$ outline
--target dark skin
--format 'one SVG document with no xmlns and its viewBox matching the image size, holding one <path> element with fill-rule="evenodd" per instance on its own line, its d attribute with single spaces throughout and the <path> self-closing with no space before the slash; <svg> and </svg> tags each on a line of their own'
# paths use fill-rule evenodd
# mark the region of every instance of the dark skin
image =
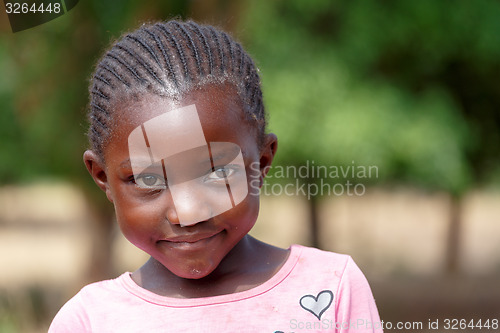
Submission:
<svg viewBox="0 0 500 333">
<path fill-rule="evenodd" d="M 258 144 L 256 128 L 245 117 L 241 101 L 233 85 L 228 84 L 204 86 L 185 95 L 182 99 L 176 101 L 151 95 L 136 102 L 128 102 L 115 111 L 125 116 L 116 117 L 112 138 L 104 151 L 105 164 L 91 149 L 84 153 L 84 160 L 88 170 L 96 183 L 106 194 L 109 200 L 114 204 L 118 222 L 125 237 L 136 246 L 152 256 L 140 269 L 131 274 L 133 280 L 140 286 L 159 295 L 181 298 L 195 298 L 229 294 L 253 288 L 267 281 L 283 266 L 290 252 L 259 241 L 248 235 L 258 216 L 259 198 L 250 187 L 251 180 L 258 179 L 261 184 L 277 150 L 277 137 L 273 134 L 266 134 L 263 145 Z M 221 214 L 187 227 L 181 227 L 168 187 L 161 190 L 145 190 L 137 187 L 133 180 L 133 173 L 129 162 L 128 137 L 132 130 L 146 121 L 168 111 L 195 104 L 207 142 L 230 142 L 239 146 L 243 156 L 250 191 L 245 199 L 233 208 Z"/>
</svg>

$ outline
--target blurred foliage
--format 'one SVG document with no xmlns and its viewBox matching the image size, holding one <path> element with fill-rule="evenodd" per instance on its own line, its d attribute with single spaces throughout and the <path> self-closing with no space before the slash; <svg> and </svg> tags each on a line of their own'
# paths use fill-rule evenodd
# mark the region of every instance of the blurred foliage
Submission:
<svg viewBox="0 0 500 333">
<path fill-rule="evenodd" d="M 323 165 L 377 165 L 380 172 L 375 182 L 402 182 L 459 193 L 471 186 L 497 179 L 500 168 L 500 82 L 500 2 L 487 0 L 467 1 L 386 1 L 274 0 L 239 1 L 238 13 L 219 19 L 220 25 L 231 26 L 255 58 L 262 72 L 265 100 L 270 116 L 270 130 L 278 134 L 280 141 L 277 163 L 283 165 L 303 165 L 307 159 Z M 90 0 L 81 2 L 69 13 L 49 23 L 15 34 L 3 34 L 0 39 L 0 136 L 0 184 L 29 181 L 39 177 L 58 176 L 89 184 L 80 158 L 85 145 L 87 86 L 93 65 L 110 41 L 144 21 L 190 16 L 194 13 L 205 21 L 214 21 L 214 12 L 199 15 L 200 8 L 228 8 L 228 1 L 126 1 L 112 2 Z"/>
<path fill-rule="evenodd" d="M 183 0 L 164 3 L 151 2 L 146 8 L 140 2 L 134 1 L 106 2 L 94 0 L 80 2 L 75 9 L 55 20 L 31 29 L 14 34 L 3 34 L 0 39 L 0 69 L 3 74 L 0 78 L 0 104 L 2 108 L 0 115 L 0 139 L 2 143 L 0 151 L 0 184 L 31 181 L 41 177 L 64 177 L 93 189 L 82 163 L 82 154 L 87 144 L 85 134 L 87 125 L 85 115 L 88 98 L 87 85 L 94 65 L 103 49 L 122 33 L 146 20 L 161 19 L 163 13 L 171 12 L 181 14 L 186 11 L 187 5 Z M 158 13 L 156 17 L 151 13 Z"/>
<path fill-rule="evenodd" d="M 500 85 L 497 79 L 500 72 L 500 4 L 496 1 L 464 1 L 460 2 L 424 0 L 414 1 L 336 1 L 320 0 L 308 2 L 299 0 L 281 1 L 252 1 L 244 24 L 247 28 L 245 41 L 261 67 L 266 101 L 270 116 L 270 130 L 278 134 L 280 145 L 277 164 L 299 165 L 310 159 L 322 165 L 348 165 L 355 161 L 357 165 L 377 165 L 380 171 L 380 178 L 372 181 L 404 182 L 432 189 L 443 189 L 457 194 L 474 185 L 481 185 L 492 180 L 500 172 Z"/>
</svg>

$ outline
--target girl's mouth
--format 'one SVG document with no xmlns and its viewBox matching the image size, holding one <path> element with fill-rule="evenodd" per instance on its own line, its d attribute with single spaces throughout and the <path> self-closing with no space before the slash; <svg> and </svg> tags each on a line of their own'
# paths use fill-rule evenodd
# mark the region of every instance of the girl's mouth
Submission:
<svg viewBox="0 0 500 333">
<path fill-rule="evenodd" d="M 170 237 L 159 240 L 157 243 L 162 244 L 171 248 L 182 249 L 191 249 L 201 248 L 205 249 L 207 245 L 219 235 L 221 231 L 205 233 L 200 233 Z"/>
</svg>

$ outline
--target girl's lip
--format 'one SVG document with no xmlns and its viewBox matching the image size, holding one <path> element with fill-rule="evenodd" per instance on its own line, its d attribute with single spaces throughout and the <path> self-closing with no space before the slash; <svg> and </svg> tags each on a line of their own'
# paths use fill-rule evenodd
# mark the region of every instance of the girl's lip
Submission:
<svg viewBox="0 0 500 333">
<path fill-rule="evenodd" d="M 210 238 L 221 232 L 219 231 L 215 232 L 205 233 L 199 233 L 186 235 L 182 235 L 173 237 L 169 237 L 161 239 L 159 240 L 173 243 L 196 243 L 196 242 Z"/>
<path fill-rule="evenodd" d="M 190 235 L 186 235 L 166 238 L 158 241 L 158 245 L 162 247 L 166 246 L 167 249 L 171 250 L 182 251 L 186 251 L 190 252 L 195 251 L 200 252 L 207 251 L 208 248 L 212 248 L 214 245 L 213 241 L 218 238 L 221 232 L 215 233 L 203 233 Z"/>
</svg>

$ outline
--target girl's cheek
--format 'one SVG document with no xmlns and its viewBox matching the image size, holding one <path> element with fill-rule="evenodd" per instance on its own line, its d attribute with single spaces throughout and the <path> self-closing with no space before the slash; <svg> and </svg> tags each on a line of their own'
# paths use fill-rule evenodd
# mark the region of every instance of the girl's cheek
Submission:
<svg viewBox="0 0 500 333">
<path fill-rule="evenodd" d="M 144 239 L 150 239 L 152 235 L 157 233 L 164 220 L 160 215 L 154 214 L 150 211 L 147 211 L 138 209 L 133 211 L 128 211 L 123 214 L 117 216 L 118 224 L 125 237 L 132 243 L 140 247 L 140 242 L 144 241 Z"/>
<path fill-rule="evenodd" d="M 144 200 L 144 198 L 135 198 L 135 199 L 123 201 L 118 204 L 115 203 L 115 207 L 117 218 L 121 219 L 123 223 L 132 224 L 139 224 L 146 225 L 158 222 L 156 221 L 166 215 L 165 201 L 159 200 Z"/>
</svg>

